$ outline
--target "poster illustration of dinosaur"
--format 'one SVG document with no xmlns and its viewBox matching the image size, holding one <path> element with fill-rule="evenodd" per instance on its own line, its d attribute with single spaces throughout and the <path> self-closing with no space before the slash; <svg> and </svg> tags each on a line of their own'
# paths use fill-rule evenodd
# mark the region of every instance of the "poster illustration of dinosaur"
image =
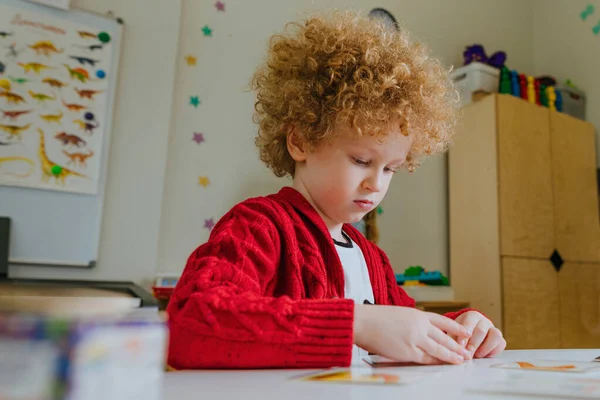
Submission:
<svg viewBox="0 0 600 400">
<path fill-rule="evenodd" d="M 3 67 L 0 73 L 0 185 L 88 194 L 97 194 L 99 187 L 102 155 L 107 133 L 107 94 L 111 77 L 112 53 L 110 34 L 61 18 L 0 4 L 0 63 Z"/>
</svg>

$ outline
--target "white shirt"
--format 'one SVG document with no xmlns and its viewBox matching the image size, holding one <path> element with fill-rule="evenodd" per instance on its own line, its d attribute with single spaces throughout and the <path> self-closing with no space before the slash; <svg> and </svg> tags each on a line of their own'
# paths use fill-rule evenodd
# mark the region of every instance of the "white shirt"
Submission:
<svg viewBox="0 0 600 400">
<path fill-rule="evenodd" d="M 374 297 L 367 266 L 366 261 L 362 252 L 358 245 L 354 242 L 343 232 L 342 233 L 347 242 L 341 242 L 334 240 L 335 246 L 343 267 L 345 284 L 345 298 L 353 300 L 357 304 L 363 304 L 367 301 L 374 305 Z M 369 352 L 353 344 L 352 365 L 358 365 L 362 363 L 362 358 Z"/>
</svg>

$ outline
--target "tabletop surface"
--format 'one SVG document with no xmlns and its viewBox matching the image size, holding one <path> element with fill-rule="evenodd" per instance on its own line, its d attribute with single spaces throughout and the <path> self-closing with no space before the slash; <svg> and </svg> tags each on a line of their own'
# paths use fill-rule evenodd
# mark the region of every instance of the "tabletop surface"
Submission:
<svg viewBox="0 0 600 400">
<path fill-rule="evenodd" d="M 510 374 L 520 374 L 528 379 L 541 376 L 545 378 L 582 376 L 600 379 L 600 372 L 581 374 L 558 372 L 515 371 L 489 367 L 494 364 L 512 361 L 550 360 L 581 361 L 590 362 L 600 355 L 600 350 L 588 349 L 584 350 L 543 350 L 507 351 L 492 359 L 472 360 L 459 365 L 376 368 L 377 372 L 396 371 L 434 371 L 435 373 L 415 382 L 402 385 L 382 385 L 300 381 L 293 379 L 316 370 L 271 370 L 183 371 L 167 373 L 164 383 L 163 392 L 163 400 L 177 400 L 193 398 L 201 393 L 201 398 L 230 400 L 259 400 L 283 398 L 287 400 L 325 399 L 330 400 L 368 400 L 387 396 L 391 399 L 489 399 L 491 394 L 473 390 L 472 386 L 506 378 Z M 528 396 L 503 395 L 494 395 L 492 399 L 524 399 Z M 372 368 L 366 363 L 361 368 Z"/>
</svg>

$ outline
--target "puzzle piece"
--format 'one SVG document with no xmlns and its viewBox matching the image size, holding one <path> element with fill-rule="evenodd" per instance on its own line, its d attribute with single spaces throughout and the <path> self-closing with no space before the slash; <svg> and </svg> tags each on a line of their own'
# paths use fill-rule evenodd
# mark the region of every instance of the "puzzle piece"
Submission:
<svg viewBox="0 0 600 400">
<path fill-rule="evenodd" d="M 575 369 L 576 367 L 573 365 L 567 365 L 545 366 L 538 366 L 528 362 L 517 362 L 518 365 L 523 369 L 534 369 L 538 370 L 555 371 L 559 371 Z"/>
<path fill-rule="evenodd" d="M 588 17 L 594 13 L 595 9 L 593 5 L 589 4 L 584 11 L 582 11 L 580 15 L 582 20 L 585 21 Z"/>
<path fill-rule="evenodd" d="M 527 371 L 557 372 L 562 373 L 578 373 L 597 372 L 600 368 L 600 364 L 593 362 L 567 361 L 555 360 L 557 361 L 545 360 L 534 360 L 530 361 L 524 361 L 510 362 L 491 365 L 491 367 L 496 368 Z"/>
<path fill-rule="evenodd" d="M 598 21 L 597 25 L 593 27 L 593 30 L 592 28 L 594 34 L 597 35 L 600 33 L 600 21 Z"/>
</svg>

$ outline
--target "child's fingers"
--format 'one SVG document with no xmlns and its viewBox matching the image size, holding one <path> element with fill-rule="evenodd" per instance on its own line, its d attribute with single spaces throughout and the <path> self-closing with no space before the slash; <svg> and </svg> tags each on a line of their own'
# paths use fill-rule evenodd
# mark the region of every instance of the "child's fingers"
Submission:
<svg viewBox="0 0 600 400">
<path fill-rule="evenodd" d="M 468 338 L 463 338 L 459 339 L 459 338 L 453 335 L 448 335 L 451 339 L 455 341 L 461 346 L 465 348 L 466 348 L 467 342 L 468 342 Z"/>
<path fill-rule="evenodd" d="M 484 341 L 491 326 L 491 322 L 488 327 L 488 324 L 486 320 L 480 320 L 480 321 L 473 330 L 473 333 L 467 345 L 467 350 L 473 354 L 477 351 Z"/>
<path fill-rule="evenodd" d="M 489 329 L 486 337 L 480 347 L 476 351 L 474 356 L 478 358 L 483 358 L 487 356 L 492 350 L 500 344 L 503 339 L 500 331 L 497 328 L 493 327 Z"/>
<path fill-rule="evenodd" d="M 441 345 L 456 353 L 466 359 L 466 358 L 470 357 L 470 353 L 463 347 L 457 342 L 443 332 L 439 329 L 432 325 L 428 336 L 434 340 Z"/>
<path fill-rule="evenodd" d="M 506 347 L 506 342 L 504 338 L 501 343 L 489 353 L 486 357 L 490 358 L 502 352 Z"/>
<path fill-rule="evenodd" d="M 463 362 L 465 358 L 446 347 L 441 345 L 437 342 L 429 337 L 426 337 L 421 346 L 420 345 L 421 349 L 431 356 L 441 361 L 452 364 L 459 364 Z"/>
<path fill-rule="evenodd" d="M 443 362 L 442 361 L 438 359 L 433 357 L 426 352 L 420 348 L 417 348 L 418 353 L 415 362 L 419 364 L 430 365 L 434 365 L 443 364 Z"/>
<path fill-rule="evenodd" d="M 489 357 L 492 352 L 495 351 L 501 352 L 505 348 L 506 342 L 501 333 L 497 328 L 494 327 L 490 329 L 485 340 L 478 350 L 476 351 L 475 356 L 478 358 L 482 358 Z"/>
<path fill-rule="evenodd" d="M 448 335 L 453 336 L 459 338 L 468 338 L 472 335 L 464 326 L 453 320 L 444 316 L 437 314 L 431 313 L 427 313 L 429 319 L 432 324 L 448 334 Z"/>
<path fill-rule="evenodd" d="M 468 312 L 462 315 L 461 316 L 461 325 L 465 327 L 467 331 L 473 333 L 475 328 L 481 319 L 482 315 L 476 312 Z M 464 342 L 463 346 L 467 344 L 465 343 Z"/>
</svg>

